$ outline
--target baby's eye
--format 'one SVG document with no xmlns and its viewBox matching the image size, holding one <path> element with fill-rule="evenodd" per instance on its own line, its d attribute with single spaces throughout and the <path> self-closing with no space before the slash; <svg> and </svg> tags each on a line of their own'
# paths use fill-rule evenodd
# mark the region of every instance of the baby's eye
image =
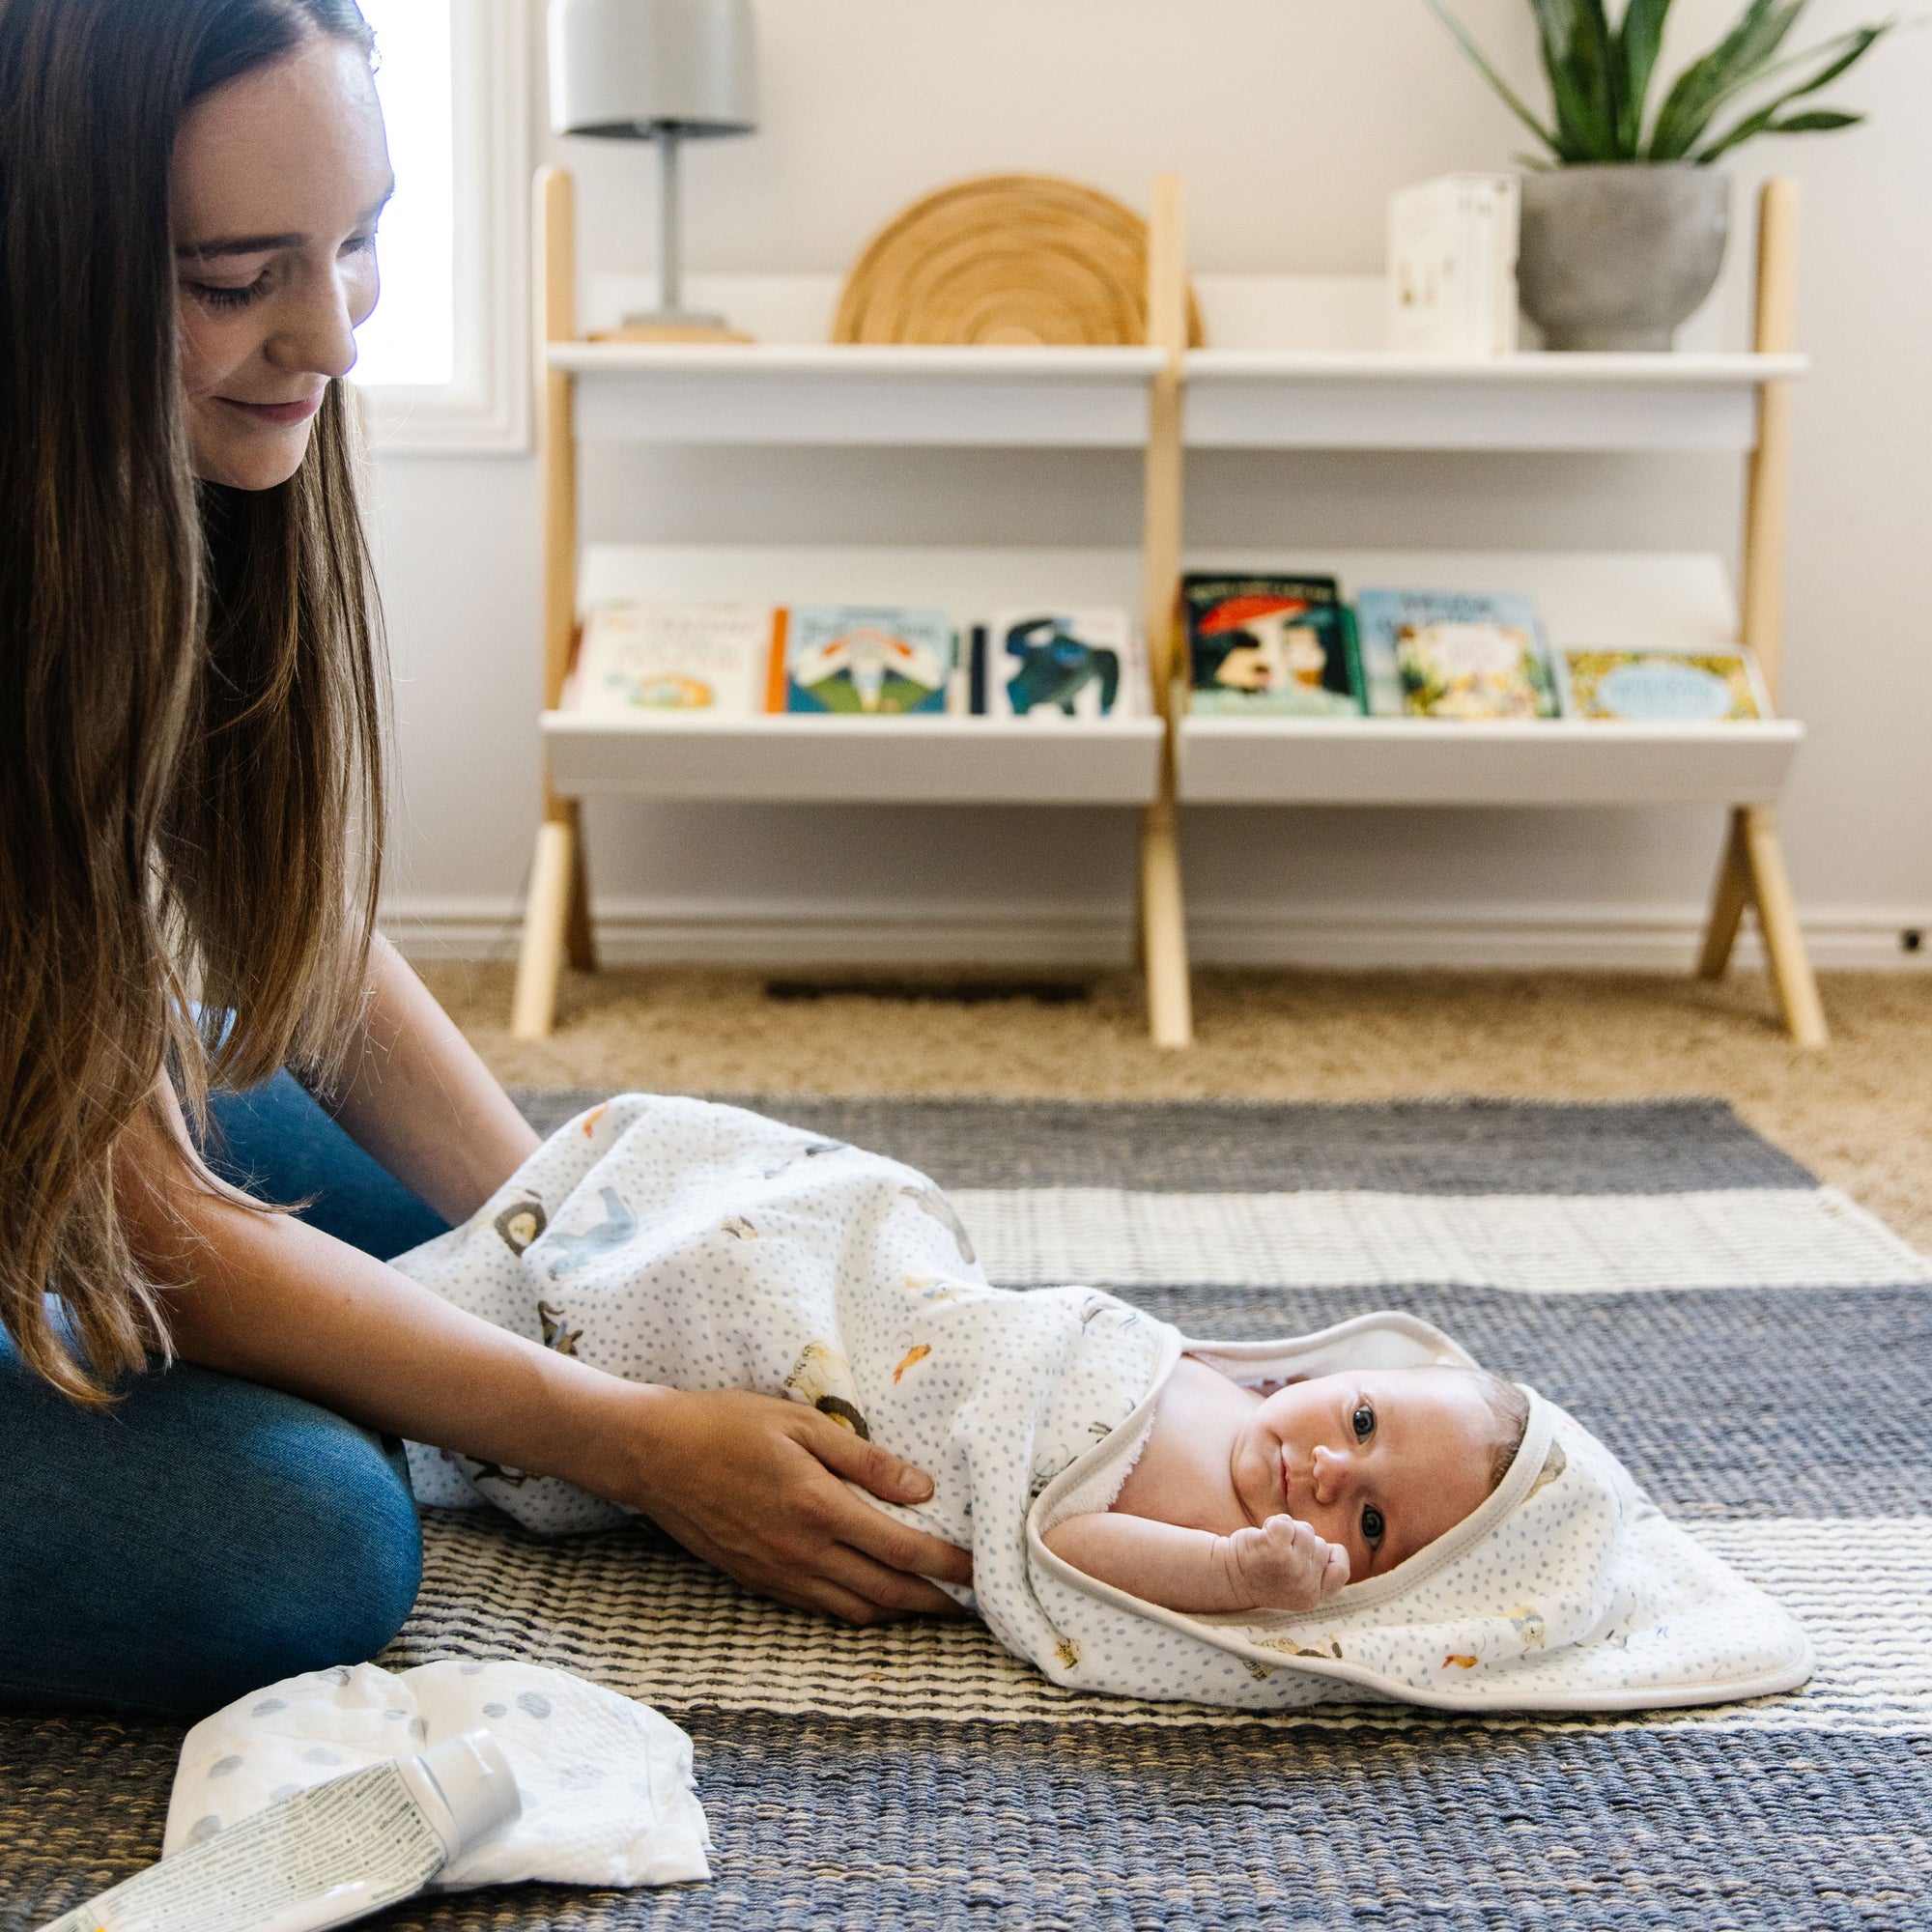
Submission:
<svg viewBox="0 0 1932 1932">
<path fill-rule="evenodd" d="M 1360 1524 L 1363 1537 L 1371 1551 L 1378 1548 L 1382 1541 L 1385 1531 L 1384 1520 L 1379 1510 L 1373 1506 L 1365 1506 L 1361 1514 Z"/>
<path fill-rule="evenodd" d="M 1371 1406 L 1363 1404 L 1354 1410 L 1351 1419 L 1351 1426 L 1357 1441 L 1365 1441 L 1373 1434 L 1375 1426 L 1375 1415 Z"/>
</svg>

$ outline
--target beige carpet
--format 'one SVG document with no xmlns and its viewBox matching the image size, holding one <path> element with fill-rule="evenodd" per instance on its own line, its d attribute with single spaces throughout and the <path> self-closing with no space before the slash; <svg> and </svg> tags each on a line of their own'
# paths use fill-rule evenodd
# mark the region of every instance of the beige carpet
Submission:
<svg viewBox="0 0 1932 1932">
<path fill-rule="evenodd" d="M 1183 1053 L 1157 1052 L 1148 1041 L 1136 983 L 1124 975 L 1094 979 L 1088 998 L 1062 1006 L 1018 998 L 975 1003 L 841 996 L 808 1001 L 769 999 L 763 976 L 727 972 L 618 970 L 568 979 L 557 1034 L 536 1045 L 509 1038 L 510 967 L 445 964 L 425 969 L 433 988 L 504 1080 L 701 1092 L 1348 1099 L 1452 1094 L 1576 1099 L 1692 1094 L 1723 1096 L 1757 1129 L 1932 1250 L 1932 975 L 1825 975 L 1822 990 L 1835 1039 L 1822 1055 L 1796 1050 L 1774 1021 L 1763 980 L 1745 975 L 1719 985 L 1650 976 L 1204 973 L 1196 979 L 1197 1045 Z"/>
</svg>

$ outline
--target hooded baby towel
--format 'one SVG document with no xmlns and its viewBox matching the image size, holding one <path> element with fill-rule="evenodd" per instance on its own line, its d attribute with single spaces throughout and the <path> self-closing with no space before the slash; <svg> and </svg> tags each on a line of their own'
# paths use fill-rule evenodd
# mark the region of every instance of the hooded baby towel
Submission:
<svg viewBox="0 0 1932 1932">
<path fill-rule="evenodd" d="M 1792 1689 L 1811 1672 L 1809 1641 L 1782 1610 L 1660 1514 L 1605 1446 L 1532 1390 L 1526 1438 L 1502 1485 L 1472 1517 L 1392 1571 L 1346 1588 L 1317 1611 L 1211 1618 L 1172 1612 L 1085 1576 L 1047 1549 L 1040 1535 L 1064 1517 L 1110 1505 L 1145 1441 L 1168 1376 L 1183 1351 L 1256 1387 L 1353 1368 L 1473 1364 L 1464 1350 L 1430 1324 L 1401 1314 L 1367 1315 L 1312 1336 L 1259 1343 L 1199 1343 L 1103 1292 L 1074 1286 L 1016 1293 L 992 1288 L 944 1194 L 914 1169 L 739 1110 L 678 1098 L 625 1094 L 562 1126 L 469 1222 L 402 1257 L 395 1265 L 472 1313 L 624 1378 L 697 1390 L 746 1388 L 804 1401 L 931 1473 L 935 1494 L 921 1507 L 876 1506 L 974 1551 L 973 1605 L 1004 1643 L 1067 1688 L 1270 1710 L 1327 1701 L 1393 1700 L 1463 1709 L 1615 1709 L 1723 1701 Z M 623 1520 L 622 1510 L 556 1482 L 412 1444 L 412 1473 L 425 1504 L 494 1503 L 539 1532 L 589 1529 Z"/>
</svg>

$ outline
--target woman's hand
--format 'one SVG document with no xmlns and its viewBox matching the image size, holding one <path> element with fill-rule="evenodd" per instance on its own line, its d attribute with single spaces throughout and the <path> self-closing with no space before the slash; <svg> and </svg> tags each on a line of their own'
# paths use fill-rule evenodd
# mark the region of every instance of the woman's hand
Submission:
<svg viewBox="0 0 1932 1932">
<path fill-rule="evenodd" d="M 959 1613 L 959 1605 L 924 1578 L 969 1585 L 973 1572 L 967 1551 L 891 1519 L 851 1492 L 844 1477 L 891 1503 L 917 1504 L 932 1494 L 930 1478 L 805 1405 L 748 1392 L 694 1393 L 614 1382 L 611 1394 L 632 1411 L 614 1432 L 630 1452 L 628 1474 L 607 1473 L 594 1485 L 600 1492 L 643 1512 L 686 1548 L 757 1592 L 799 1607 L 824 1611 L 861 1626 L 914 1612 Z"/>
</svg>

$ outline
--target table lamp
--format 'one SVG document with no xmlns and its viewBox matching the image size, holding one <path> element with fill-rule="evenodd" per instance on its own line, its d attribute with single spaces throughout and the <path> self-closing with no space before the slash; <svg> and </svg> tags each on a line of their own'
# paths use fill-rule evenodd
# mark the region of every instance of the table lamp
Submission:
<svg viewBox="0 0 1932 1932">
<path fill-rule="evenodd" d="M 683 307 L 678 159 L 684 139 L 749 133 L 756 127 L 755 28 L 751 0 L 552 0 L 549 17 L 553 128 L 559 134 L 651 140 L 659 147 L 659 305 L 656 311 L 625 317 L 618 338 L 649 340 L 742 340 L 719 317 L 692 312 Z"/>
</svg>

